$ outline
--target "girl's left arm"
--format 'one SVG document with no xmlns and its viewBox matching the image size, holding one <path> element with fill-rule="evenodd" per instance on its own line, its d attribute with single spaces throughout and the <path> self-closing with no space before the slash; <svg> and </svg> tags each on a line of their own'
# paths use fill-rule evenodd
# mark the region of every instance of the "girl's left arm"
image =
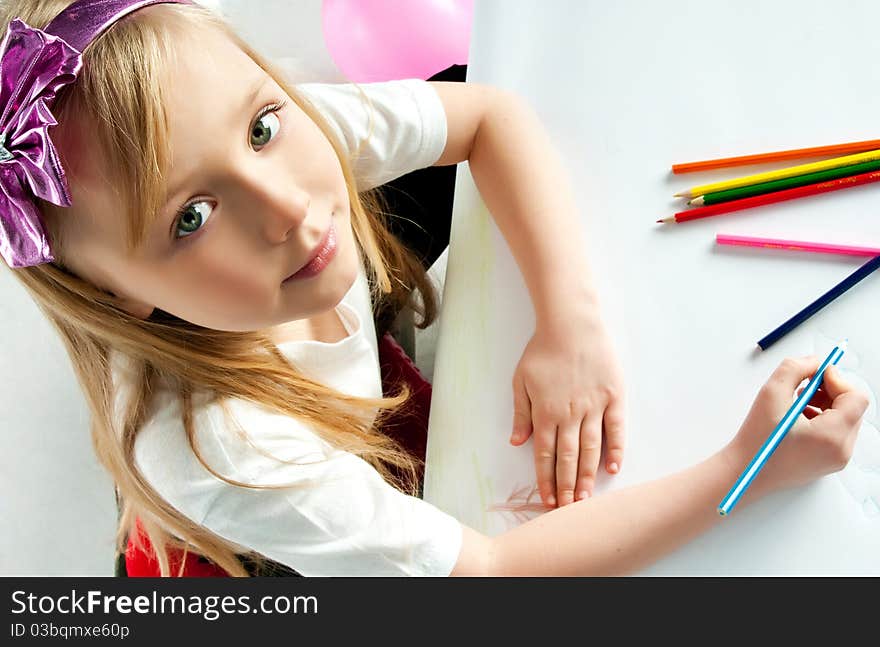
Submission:
<svg viewBox="0 0 880 647">
<path fill-rule="evenodd" d="M 604 438 L 606 472 L 617 473 L 622 463 L 624 439 L 623 383 L 621 373 L 602 321 L 585 254 L 586 245 L 569 177 L 537 116 L 520 97 L 497 88 L 474 83 L 432 82 L 445 108 L 447 119 L 447 146 L 435 166 L 448 165 L 467 160 L 476 185 L 521 270 L 535 310 L 536 327 L 513 376 L 514 420 L 511 442 L 519 446 L 532 435 L 538 485 L 544 504 L 555 508 L 592 495 Z"/>
</svg>

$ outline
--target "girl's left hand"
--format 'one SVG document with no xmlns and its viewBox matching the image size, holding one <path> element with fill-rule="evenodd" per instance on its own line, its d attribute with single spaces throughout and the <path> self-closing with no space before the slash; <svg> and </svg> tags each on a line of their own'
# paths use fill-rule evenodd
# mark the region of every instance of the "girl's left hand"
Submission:
<svg viewBox="0 0 880 647">
<path fill-rule="evenodd" d="M 622 464 L 624 441 L 624 403 L 622 375 L 603 325 L 595 315 L 570 316 L 562 321 L 538 322 L 535 333 L 525 349 L 513 377 L 514 419 L 511 444 L 520 445 L 534 434 L 534 456 L 538 486 L 543 503 L 551 507 L 561 506 L 591 496 L 600 460 L 604 432 L 606 456 L 605 469 L 610 474 L 618 473 Z"/>
</svg>

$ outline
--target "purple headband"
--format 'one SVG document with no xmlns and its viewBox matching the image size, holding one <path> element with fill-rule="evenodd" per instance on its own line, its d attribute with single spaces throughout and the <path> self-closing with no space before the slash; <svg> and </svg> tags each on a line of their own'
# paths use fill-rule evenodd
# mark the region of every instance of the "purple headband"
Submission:
<svg viewBox="0 0 880 647">
<path fill-rule="evenodd" d="M 75 80 L 82 66 L 82 50 L 119 19 L 146 6 L 163 3 L 193 4 L 191 0 L 77 0 L 55 17 L 45 30 L 31 28 L 18 18 L 12 20 L 0 46 L 0 256 L 13 268 L 32 266 L 54 261 L 47 234 L 35 203 L 35 196 L 64 207 L 70 206 L 71 200 L 64 171 L 47 131 L 58 123 L 49 109 L 58 91 Z"/>
</svg>

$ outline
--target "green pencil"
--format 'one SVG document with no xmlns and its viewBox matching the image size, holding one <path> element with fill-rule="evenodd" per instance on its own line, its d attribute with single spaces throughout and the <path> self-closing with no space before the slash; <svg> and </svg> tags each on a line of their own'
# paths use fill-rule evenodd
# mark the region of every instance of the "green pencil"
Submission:
<svg viewBox="0 0 880 647">
<path fill-rule="evenodd" d="M 876 160 L 791 177 L 773 181 L 755 184 L 706 194 L 690 200 L 687 204 L 695 206 L 706 206 L 744 198 L 812 184 L 872 171 L 880 170 L 880 160 Z"/>
</svg>

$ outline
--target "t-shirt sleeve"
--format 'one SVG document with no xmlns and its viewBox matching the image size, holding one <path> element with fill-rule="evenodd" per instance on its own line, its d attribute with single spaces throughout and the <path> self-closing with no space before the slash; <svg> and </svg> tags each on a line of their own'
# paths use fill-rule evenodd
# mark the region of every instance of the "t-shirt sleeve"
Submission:
<svg viewBox="0 0 880 647">
<path fill-rule="evenodd" d="M 263 414 L 258 436 L 246 440 L 230 428 L 218 407 L 196 415 L 200 452 L 212 468 L 223 475 L 251 485 L 284 485 L 280 488 L 250 488 L 229 484 L 208 472 L 184 444 L 182 424 L 174 430 L 153 425 L 140 433 L 135 447 L 138 463 L 148 480 L 168 502 L 189 518 L 243 548 L 251 549 L 306 576 L 447 576 L 453 570 L 461 547 L 462 529 L 457 519 L 417 497 L 406 495 L 387 483 L 370 464 L 351 453 L 332 448 L 298 422 L 284 416 Z"/>
<path fill-rule="evenodd" d="M 422 500 L 402 493 L 385 482 L 371 465 L 351 454 L 340 452 L 332 457 L 309 466 L 286 466 L 264 476 L 273 483 L 291 481 L 296 484 L 279 490 L 273 489 L 224 488 L 214 501 L 202 523 L 216 533 L 232 541 L 251 548 L 308 576 L 448 576 L 455 564 L 461 544 L 461 526 L 457 520 Z"/>
<path fill-rule="evenodd" d="M 360 191 L 379 186 L 409 172 L 434 165 L 446 147 L 447 123 L 445 111 L 436 90 L 427 82 L 417 78 L 391 81 L 360 84 L 347 83 L 337 84 L 306 83 L 295 86 L 317 109 L 327 121 L 335 136 L 349 156 Z"/>
</svg>

